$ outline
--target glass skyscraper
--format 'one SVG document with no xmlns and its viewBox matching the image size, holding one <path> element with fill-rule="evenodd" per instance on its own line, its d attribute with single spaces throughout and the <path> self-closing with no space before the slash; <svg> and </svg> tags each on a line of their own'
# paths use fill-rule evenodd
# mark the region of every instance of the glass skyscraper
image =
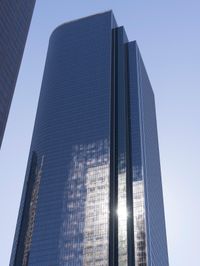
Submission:
<svg viewBox="0 0 200 266">
<path fill-rule="evenodd" d="M 118 27 L 112 12 L 109 11 L 61 25 L 53 33 L 50 40 L 30 152 L 13 247 L 10 266 L 118 266 L 168 266 L 168 260 L 163 201 L 154 98 L 152 89 L 136 41 L 129 42 L 123 27 Z"/>
<path fill-rule="evenodd" d="M 7 120 L 8 115 L 13 95 L 18 74 L 21 62 L 26 40 L 32 15 L 35 3 L 36 0 L 0 0 L 0 147 L 2 142 Z"/>
</svg>

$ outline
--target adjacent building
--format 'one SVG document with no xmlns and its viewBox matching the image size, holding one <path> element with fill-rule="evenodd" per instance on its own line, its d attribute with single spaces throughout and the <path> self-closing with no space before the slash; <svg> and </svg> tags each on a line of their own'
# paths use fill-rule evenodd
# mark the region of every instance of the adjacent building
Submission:
<svg viewBox="0 0 200 266">
<path fill-rule="evenodd" d="M 5 129 L 9 111 L 14 91 L 19 70 L 22 58 L 26 40 L 32 15 L 35 3 L 36 0 L 1 0 L 0 3 L 0 146 L 1 146 Z"/>
<path fill-rule="evenodd" d="M 112 12 L 109 11 L 60 25 L 53 33 L 50 40 L 30 152 L 11 258 L 10 266 L 45 266 L 49 265 L 72 266 L 118 266 L 169 266 L 168 259 L 158 143 L 154 96 L 136 41 L 129 42 L 123 27 L 118 27 Z"/>
</svg>

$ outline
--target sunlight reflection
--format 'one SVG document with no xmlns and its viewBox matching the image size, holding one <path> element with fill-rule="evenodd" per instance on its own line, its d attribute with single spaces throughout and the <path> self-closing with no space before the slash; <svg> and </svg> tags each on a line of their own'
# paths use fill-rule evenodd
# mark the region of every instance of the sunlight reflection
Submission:
<svg viewBox="0 0 200 266">
<path fill-rule="evenodd" d="M 122 220 L 126 220 L 128 217 L 128 212 L 126 207 L 125 204 L 121 204 L 121 206 L 120 204 L 117 210 L 117 213 L 118 217 Z"/>
<path fill-rule="evenodd" d="M 60 265 L 83 265 L 88 266 L 101 265 L 108 266 L 108 242 L 109 196 L 109 144 L 107 140 L 100 140 L 93 143 L 87 144 L 75 145 L 73 148 L 71 162 L 68 175 L 66 178 L 66 185 L 63 200 L 62 223 L 60 234 L 60 254 L 59 261 Z"/>
</svg>

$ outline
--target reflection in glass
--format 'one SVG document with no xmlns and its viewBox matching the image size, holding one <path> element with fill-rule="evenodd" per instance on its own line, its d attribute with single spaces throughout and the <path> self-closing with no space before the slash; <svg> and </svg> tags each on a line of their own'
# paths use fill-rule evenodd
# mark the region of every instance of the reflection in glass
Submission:
<svg viewBox="0 0 200 266">
<path fill-rule="evenodd" d="M 32 239 L 33 232 L 35 220 L 37 203 L 38 199 L 40 185 L 42 174 L 42 169 L 44 160 L 44 156 L 42 156 L 41 162 L 39 167 L 36 167 L 35 174 L 34 172 L 35 178 L 35 179 L 31 196 L 30 207 L 29 206 L 28 224 L 27 229 L 25 237 L 24 248 L 24 252 L 23 257 L 22 266 L 27 266 L 28 264 L 29 255 Z"/>
<path fill-rule="evenodd" d="M 60 265 L 79 265 L 104 266 L 108 265 L 108 242 L 109 194 L 109 148 L 108 141 L 106 140 L 84 145 L 77 145 L 73 148 L 71 164 L 69 173 L 67 180 L 64 194 L 62 216 L 62 224 L 60 232 L 60 252 L 59 261 Z"/>
<path fill-rule="evenodd" d="M 147 255 L 146 234 L 145 215 L 145 211 L 144 190 L 144 182 L 142 178 L 142 172 L 139 167 L 135 167 L 134 170 L 134 175 L 138 177 L 133 182 L 133 187 L 134 217 L 134 231 L 135 251 L 135 265 L 138 266 L 146 266 L 147 264 Z"/>
<path fill-rule="evenodd" d="M 117 210 L 118 220 L 118 246 L 119 262 L 118 260 L 119 266 L 126 266 L 127 264 L 127 218 L 128 218 L 126 202 L 126 178 L 125 161 L 124 156 L 120 156 L 120 159 L 121 163 L 118 168 L 119 169 L 118 178 L 118 206 Z"/>
</svg>

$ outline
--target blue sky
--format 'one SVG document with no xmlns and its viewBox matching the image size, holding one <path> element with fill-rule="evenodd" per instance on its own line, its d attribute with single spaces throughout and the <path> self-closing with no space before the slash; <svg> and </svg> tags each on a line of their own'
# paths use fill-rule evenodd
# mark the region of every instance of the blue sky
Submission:
<svg viewBox="0 0 200 266">
<path fill-rule="evenodd" d="M 155 93 L 160 150 L 163 186 L 169 252 L 170 266 L 178 266 L 199 265 L 200 213 L 200 173 L 199 169 L 200 163 L 199 155 L 200 145 L 200 125 L 199 121 L 200 111 L 200 1 L 172 0 L 164 1 L 124 0 L 83 0 L 37 0 L 36 6 L 21 67 L 0 155 L 0 211 L 1 215 L 0 224 L 0 266 L 8 266 L 15 228 L 21 194 L 34 122 L 48 44 L 49 37 L 54 28 L 64 22 L 95 13 L 111 9 L 113 10 L 119 25 L 124 25 L 130 40 L 137 40 Z"/>
</svg>

